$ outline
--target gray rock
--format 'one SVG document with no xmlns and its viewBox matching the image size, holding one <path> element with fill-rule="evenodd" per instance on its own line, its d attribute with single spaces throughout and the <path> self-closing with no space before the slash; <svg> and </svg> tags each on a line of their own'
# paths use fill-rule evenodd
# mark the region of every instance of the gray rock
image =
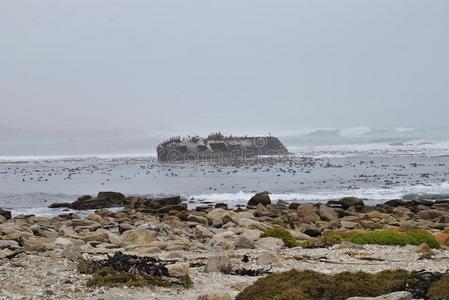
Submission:
<svg viewBox="0 0 449 300">
<path fill-rule="evenodd" d="M 237 249 L 253 249 L 255 248 L 255 244 L 254 241 L 248 239 L 247 237 L 243 236 L 239 236 L 235 242 L 234 247 Z"/>
<path fill-rule="evenodd" d="M 261 265 L 268 265 L 275 264 L 279 262 L 279 258 L 275 253 L 269 252 L 263 252 L 257 259 L 257 263 Z"/>
</svg>

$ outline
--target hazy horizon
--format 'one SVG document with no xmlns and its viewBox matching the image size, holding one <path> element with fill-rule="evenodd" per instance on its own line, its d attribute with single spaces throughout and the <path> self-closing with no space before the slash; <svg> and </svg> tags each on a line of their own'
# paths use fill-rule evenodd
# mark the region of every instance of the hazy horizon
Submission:
<svg viewBox="0 0 449 300">
<path fill-rule="evenodd" d="M 448 1 L 287 1 L 197 1 L 190 3 L 182 1 L 15 1 L 8 0 L 0 2 L 0 124 L 15 128 L 33 128 L 82 131 L 105 130 L 194 133 L 215 130 L 249 132 L 291 130 L 302 128 L 345 128 L 363 126 L 382 128 L 449 126 L 446 114 L 449 108 L 449 8 Z"/>
</svg>

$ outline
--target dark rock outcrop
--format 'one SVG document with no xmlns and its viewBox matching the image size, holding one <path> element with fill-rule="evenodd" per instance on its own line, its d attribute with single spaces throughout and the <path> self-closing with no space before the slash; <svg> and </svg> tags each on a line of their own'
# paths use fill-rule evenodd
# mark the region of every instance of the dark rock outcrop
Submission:
<svg viewBox="0 0 449 300">
<path fill-rule="evenodd" d="M 89 195 L 84 195 L 78 198 L 75 202 L 71 203 L 54 203 L 49 206 L 49 208 L 60 208 L 64 207 L 79 210 L 99 209 L 104 208 L 119 207 L 123 206 L 123 201 L 125 197 L 122 193 L 112 192 L 99 192 L 96 199 Z"/>
<path fill-rule="evenodd" d="M 11 217 L 11 212 L 6 210 L 0 209 L 0 215 L 7 219 L 7 220 L 11 219 L 12 215 Z"/>
<path fill-rule="evenodd" d="M 247 206 L 250 207 L 256 207 L 259 203 L 263 205 L 266 205 L 271 204 L 271 200 L 269 196 L 269 193 L 265 191 L 266 192 L 261 192 L 256 194 L 248 201 Z"/>
<path fill-rule="evenodd" d="M 178 194 L 178 196 L 174 196 L 162 198 L 149 198 L 133 197 L 129 197 L 125 198 L 123 202 L 125 208 L 132 209 L 160 209 L 164 207 L 180 205 L 182 202 L 181 198 Z"/>
<path fill-rule="evenodd" d="M 345 197 L 339 200 L 331 200 L 327 202 L 327 205 L 333 207 L 340 207 L 344 209 L 347 209 L 354 206 L 363 207 L 364 205 L 364 203 L 362 199 L 355 197 Z"/>
</svg>

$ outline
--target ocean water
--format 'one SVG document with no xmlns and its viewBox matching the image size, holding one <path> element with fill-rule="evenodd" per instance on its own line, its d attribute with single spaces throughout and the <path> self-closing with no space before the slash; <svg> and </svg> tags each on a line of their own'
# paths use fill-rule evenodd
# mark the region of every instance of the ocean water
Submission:
<svg viewBox="0 0 449 300">
<path fill-rule="evenodd" d="M 429 194 L 444 195 L 449 194 L 449 130 L 445 128 L 419 129 L 407 128 L 395 128 L 391 129 L 358 127 L 343 129 L 305 129 L 272 133 L 280 138 L 292 154 L 282 158 L 266 157 L 239 164 L 195 162 L 171 164 L 161 164 L 157 162 L 155 149 L 162 137 L 82 139 L 33 140 L 13 139 L 0 141 L 0 207 L 13 210 L 13 214 L 30 213 L 42 215 L 53 215 L 62 211 L 46 208 L 52 202 L 72 202 L 80 195 L 109 190 L 138 195 L 160 195 L 181 194 L 191 206 L 220 202 L 225 202 L 231 205 L 244 205 L 256 191 L 269 191 L 273 200 L 322 202 L 347 196 L 360 196 L 370 203 L 377 203 L 411 194 Z"/>
</svg>

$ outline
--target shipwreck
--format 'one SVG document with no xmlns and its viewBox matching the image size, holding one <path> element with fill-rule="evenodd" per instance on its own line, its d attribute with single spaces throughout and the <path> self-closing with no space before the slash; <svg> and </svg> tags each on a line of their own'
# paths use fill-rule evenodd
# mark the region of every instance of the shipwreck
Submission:
<svg viewBox="0 0 449 300">
<path fill-rule="evenodd" d="M 288 154 L 288 150 L 279 139 L 270 135 L 268 136 L 251 137 L 225 136 L 219 132 L 210 134 L 208 137 L 204 138 L 198 136 L 182 138 L 178 136 L 169 139 L 158 145 L 157 150 L 158 162 L 194 161 L 192 160 L 221 160 L 244 159 L 253 158 L 258 156 L 275 155 L 284 155 Z"/>
</svg>

